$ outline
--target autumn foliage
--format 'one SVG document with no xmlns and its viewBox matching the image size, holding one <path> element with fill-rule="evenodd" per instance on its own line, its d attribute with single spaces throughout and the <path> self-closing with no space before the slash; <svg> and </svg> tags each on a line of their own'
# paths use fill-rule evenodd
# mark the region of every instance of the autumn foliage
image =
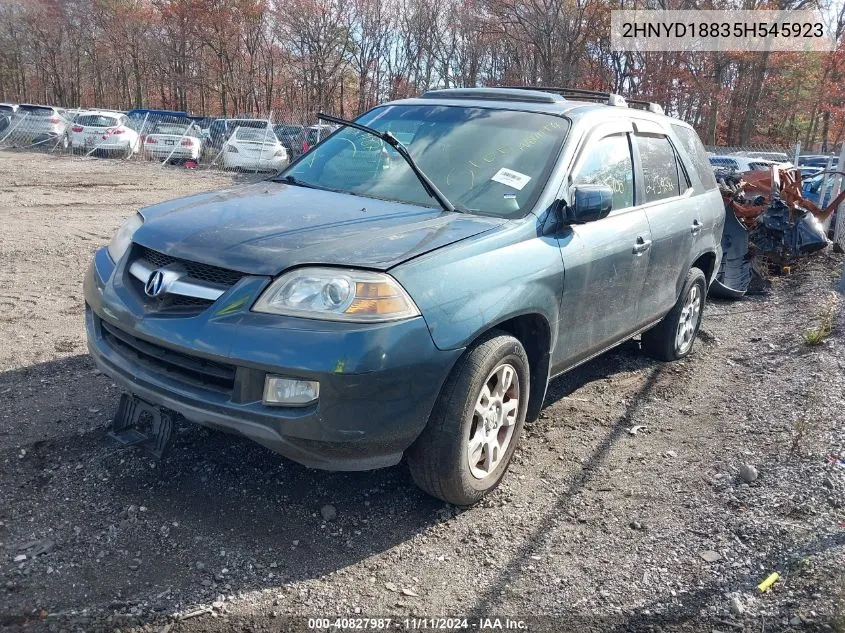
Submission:
<svg viewBox="0 0 845 633">
<path fill-rule="evenodd" d="M 410 96 L 432 87 L 516 84 L 541 84 L 602 89 L 659 102 L 671 113 L 693 123 L 709 144 L 790 146 L 799 139 L 806 148 L 829 151 L 845 137 L 845 7 L 823 6 L 841 42 L 837 53 L 796 54 L 708 53 L 632 53 L 611 51 L 609 39 L 610 9 L 646 7 L 637 0 L 287 0 L 0 0 L 0 101 L 117 108 L 152 107 L 226 116 L 249 114 L 313 122 L 314 113 L 322 109 L 350 117 L 386 99 Z M 742 8 L 818 7 L 807 0 L 782 0 L 778 3 L 744 2 Z M 666 8 L 722 8 L 717 2 L 660 2 Z"/>
</svg>

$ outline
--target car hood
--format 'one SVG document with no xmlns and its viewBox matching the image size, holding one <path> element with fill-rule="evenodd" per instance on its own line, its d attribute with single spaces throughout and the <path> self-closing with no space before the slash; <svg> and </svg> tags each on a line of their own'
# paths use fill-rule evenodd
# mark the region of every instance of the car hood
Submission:
<svg viewBox="0 0 845 633">
<path fill-rule="evenodd" d="M 290 267 L 306 264 L 325 264 L 386 270 L 404 261 L 449 244 L 492 229 L 505 223 L 504 219 L 456 213 L 267 181 L 261 183 L 185 197 L 141 209 L 146 223 L 134 234 L 133 241 L 172 256 L 258 275 L 275 275 Z"/>
</svg>

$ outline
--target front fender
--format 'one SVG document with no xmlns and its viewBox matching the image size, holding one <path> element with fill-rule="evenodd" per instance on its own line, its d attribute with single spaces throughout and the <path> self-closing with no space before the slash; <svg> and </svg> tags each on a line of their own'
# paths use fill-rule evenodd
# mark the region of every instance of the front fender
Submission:
<svg viewBox="0 0 845 633">
<path fill-rule="evenodd" d="M 537 218 L 530 214 L 527 218 L 510 222 L 497 229 L 476 237 L 470 238 L 402 264 L 391 271 L 413 298 L 426 321 L 436 346 L 443 350 L 466 347 L 483 332 L 513 317 L 525 314 L 540 314 L 549 324 L 554 348 L 559 316 L 559 303 L 563 282 L 563 266 L 559 247 L 553 236 L 542 236 Z"/>
</svg>

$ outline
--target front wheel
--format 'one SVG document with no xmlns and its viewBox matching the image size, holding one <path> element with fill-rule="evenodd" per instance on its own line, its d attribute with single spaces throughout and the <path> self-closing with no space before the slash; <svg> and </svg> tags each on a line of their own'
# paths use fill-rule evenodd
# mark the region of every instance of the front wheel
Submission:
<svg viewBox="0 0 845 633">
<path fill-rule="evenodd" d="M 502 331 L 493 331 L 471 346 L 458 361 L 447 379 L 424 431 L 406 453 L 411 474 L 416 484 L 430 495 L 457 505 L 472 505 L 499 484 L 509 465 L 525 420 L 530 384 L 530 375 L 528 359 L 522 344 L 515 338 Z"/>
<path fill-rule="evenodd" d="M 700 326 L 704 309 L 707 289 L 706 277 L 699 268 L 691 268 L 675 306 L 659 323 L 642 335 L 642 349 L 648 355 L 659 360 L 668 361 L 678 360 L 688 355 L 692 348 Z"/>
</svg>

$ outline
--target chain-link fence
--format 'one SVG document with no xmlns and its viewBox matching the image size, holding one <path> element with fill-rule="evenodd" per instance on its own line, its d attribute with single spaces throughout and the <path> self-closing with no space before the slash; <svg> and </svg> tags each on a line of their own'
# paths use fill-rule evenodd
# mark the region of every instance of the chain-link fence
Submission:
<svg viewBox="0 0 845 633">
<path fill-rule="evenodd" d="M 0 108 L 0 149 L 20 151 L 35 151 L 81 157 L 114 158 L 204 169 L 211 168 L 252 172 L 277 172 L 332 132 L 336 128 L 304 115 L 292 116 L 281 119 L 270 113 L 266 116 L 241 116 L 229 118 L 191 116 L 184 113 L 153 110 L 134 110 L 126 112 L 98 109 L 67 109 L 48 106 L 23 105 Z"/>
<path fill-rule="evenodd" d="M 271 112 L 264 116 L 209 117 L 191 116 L 181 112 L 139 109 L 126 112 L 95 108 L 75 109 L 30 105 L 15 106 L 0 104 L 0 149 L 20 151 L 36 151 L 82 158 L 117 158 L 130 161 L 140 161 L 198 169 L 216 169 L 250 172 L 277 172 L 332 132 L 336 127 L 315 120 L 313 116 L 302 114 L 280 117 Z M 800 166 L 805 197 L 823 207 L 831 202 L 843 185 L 835 171 L 845 169 L 837 155 L 826 156 L 802 152 L 799 144 L 792 146 L 707 146 L 709 159 L 714 169 L 739 172 L 767 168 L 772 163 L 791 163 Z M 845 249 L 845 210 L 841 210 L 828 226 L 837 242 Z"/>
<path fill-rule="evenodd" d="M 714 166 L 721 163 L 741 168 L 756 161 L 763 163 L 767 162 L 794 163 L 800 154 L 800 145 L 758 145 L 736 146 L 705 146 Z"/>
</svg>

